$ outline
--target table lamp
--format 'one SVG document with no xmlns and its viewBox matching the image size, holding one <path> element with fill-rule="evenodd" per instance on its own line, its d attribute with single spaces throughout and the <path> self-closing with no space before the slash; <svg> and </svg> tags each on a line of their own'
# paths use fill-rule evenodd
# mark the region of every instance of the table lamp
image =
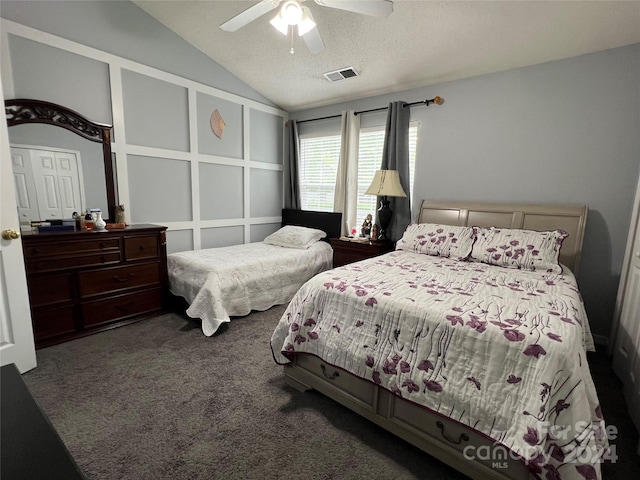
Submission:
<svg viewBox="0 0 640 480">
<path fill-rule="evenodd" d="M 382 196 L 383 198 L 380 203 L 380 207 L 378 210 L 378 217 L 380 224 L 380 228 L 378 240 L 389 241 L 386 233 L 391 221 L 393 211 L 389 206 L 390 203 L 386 197 L 407 197 L 400 182 L 399 174 L 397 170 L 377 170 L 370 185 L 364 194 Z"/>
</svg>

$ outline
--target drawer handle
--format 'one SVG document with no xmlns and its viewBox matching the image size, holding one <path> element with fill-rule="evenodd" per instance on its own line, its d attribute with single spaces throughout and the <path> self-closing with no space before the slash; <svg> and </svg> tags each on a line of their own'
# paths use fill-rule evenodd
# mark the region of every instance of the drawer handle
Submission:
<svg viewBox="0 0 640 480">
<path fill-rule="evenodd" d="M 32 251 L 32 255 L 33 253 L 34 255 L 40 253 L 40 249 L 36 248 L 34 248 L 30 251 Z"/>
<path fill-rule="evenodd" d="M 339 377 L 339 372 L 337 371 L 330 375 L 326 372 L 326 368 L 324 364 L 322 364 L 320 365 L 323 375 L 328 379 L 333 380 L 338 377 Z"/>
<path fill-rule="evenodd" d="M 118 275 L 114 275 L 113 278 L 114 281 L 119 282 L 124 282 L 128 281 L 134 277 L 134 275 L 133 273 L 129 273 L 126 277 L 119 277 Z"/>
<path fill-rule="evenodd" d="M 436 426 L 440 429 L 442 437 L 449 442 L 458 445 L 460 444 L 464 441 L 469 441 L 469 436 L 465 433 L 460 434 L 458 440 L 454 440 L 447 437 L 444 432 L 444 424 L 440 421 L 436 421 Z"/>
<path fill-rule="evenodd" d="M 145 247 L 142 245 L 140 245 L 139 248 L 140 251 L 144 251 Z"/>
<path fill-rule="evenodd" d="M 128 303 L 126 304 L 121 304 L 115 305 L 115 309 L 116 308 L 121 311 L 129 310 L 133 304 L 134 303 Z"/>
</svg>

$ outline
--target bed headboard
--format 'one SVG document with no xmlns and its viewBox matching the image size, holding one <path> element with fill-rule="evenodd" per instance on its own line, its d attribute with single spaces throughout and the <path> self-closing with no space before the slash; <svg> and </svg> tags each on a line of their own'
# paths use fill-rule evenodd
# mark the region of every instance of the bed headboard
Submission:
<svg viewBox="0 0 640 480">
<path fill-rule="evenodd" d="M 327 238 L 338 238 L 341 234 L 342 213 L 310 211 L 293 209 L 282 209 L 282 226 L 289 225 L 302 226 L 319 229 L 327 233 Z"/>
<path fill-rule="evenodd" d="M 562 229 L 570 235 L 563 242 L 560 254 L 560 262 L 568 267 L 577 275 L 579 265 L 588 210 L 587 206 L 541 205 L 532 205 L 492 203 L 431 201 L 423 199 L 418 216 L 418 223 L 432 223 L 463 226 L 474 226 L 511 228 L 535 230 L 541 231 L 545 230 Z"/>
</svg>

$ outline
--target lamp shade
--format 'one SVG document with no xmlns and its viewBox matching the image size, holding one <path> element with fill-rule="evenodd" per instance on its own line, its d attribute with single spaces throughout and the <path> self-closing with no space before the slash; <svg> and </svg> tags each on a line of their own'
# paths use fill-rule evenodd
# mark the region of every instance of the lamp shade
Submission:
<svg viewBox="0 0 640 480">
<path fill-rule="evenodd" d="M 403 197 L 407 196 L 402 187 L 400 180 L 398 170 L 377 170 L 370 185 L 364 194 L 380 196 Z"/>
</svg>

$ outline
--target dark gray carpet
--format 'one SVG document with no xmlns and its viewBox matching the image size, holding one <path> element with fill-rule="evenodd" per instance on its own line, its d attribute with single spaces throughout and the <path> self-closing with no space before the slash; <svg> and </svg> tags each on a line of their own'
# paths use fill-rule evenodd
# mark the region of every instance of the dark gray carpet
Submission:
<svg viewBox="0 0 640 480">
<path fill-rule="evenodd" d="M 284 310 L 283 306 L 235 320 L 211 339 L 203 336 L 198 323 L 176 314 L 169 314 L 38 351 L 38 367 L 23 377 L 86 476 L 91 479 L 304 479 L 458 479 L 466 477 L 316 392 L 300 393 L 285 384 L 280 367 L 273 362 L 269 346 L 270 335 Z M 605 478 L 640 478 L 640 466 L 634 452 L 637 436 L 624 409 L 619 383 L 613 378 L 605 356 L 592 356 L 605 418 L 623 428 L 617 441 L 619 462 L 605 467 Z"/>
</svg>

